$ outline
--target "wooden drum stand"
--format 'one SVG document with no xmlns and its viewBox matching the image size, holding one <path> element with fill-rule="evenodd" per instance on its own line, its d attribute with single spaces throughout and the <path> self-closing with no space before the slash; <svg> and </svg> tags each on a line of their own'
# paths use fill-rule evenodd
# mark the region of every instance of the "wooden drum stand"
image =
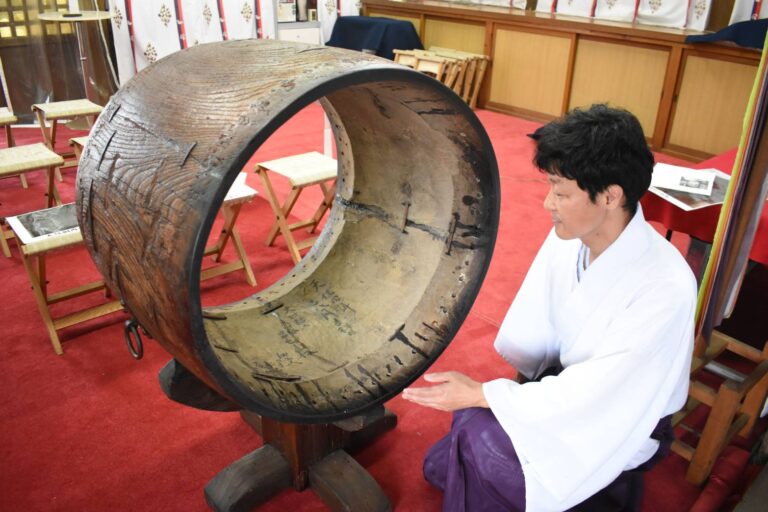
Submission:
<svg viewBox="0 0 768 512">
<path fill-rule="evenodd" d="M 216 475 L 205 487 L 206 502 L 217 512 L 248 512 L 289 487 L 302 492 L 309 486 L 332 511 L 382 512 L 391 510 L 390 502 L 376 481 L 349 455 L 365 447 L 382 434 L 396 427 L 397 419 L 395 414 L 380 406 L 365 414 L 330 424 L 300 424 L 279 422 L 242 409 L 214 391 L 173 359 L 161 371 L 159 376 L 162 389 L 171 400 L 199 409 L 215 411 L 240 411 L 241 418 L 263 438 L 264 445 L 231 464 Z"/>
</svg>

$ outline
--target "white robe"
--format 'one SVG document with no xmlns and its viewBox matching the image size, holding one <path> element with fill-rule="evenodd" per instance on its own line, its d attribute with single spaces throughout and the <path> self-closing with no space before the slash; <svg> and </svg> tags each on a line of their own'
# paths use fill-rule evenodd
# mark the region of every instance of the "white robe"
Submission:
<svg viewBox="0 0 768 512">
<path fill-rule="evenodd" d="M 577 282 L 576 273 L 580 240 L 562 241 L 552 231 L 542 246 L 500 328 L 494 347 L 512 365 L 529 378 L 560 362 L 564 368 L 560 375 L 521 385 L 503 378 L 483 384 L 485 398 L 517 451 L 525 477 L 527 510 L 535 511 L 566 510 L 606 487 L 624 470 L 634 468 L 651 457 L 659 443 L 649 438 L 659 419 L 680 409 L 686 400 L 693 343 L 693 329 L 697 286 L 692 272 L 678 251 L 645 222 L 640 207 L 618 239 L 592 262 Z"/>
</svg>

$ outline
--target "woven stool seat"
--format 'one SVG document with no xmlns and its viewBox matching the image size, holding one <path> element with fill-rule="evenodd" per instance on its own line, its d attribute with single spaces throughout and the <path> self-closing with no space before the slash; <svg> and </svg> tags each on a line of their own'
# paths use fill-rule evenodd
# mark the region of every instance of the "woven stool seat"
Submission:
<svg viewBox="0 0 768 512">
<path fill-rule="evenodd" d="M 62 157 L 49 149 L 45 144 L 40 143 L 30 144 L 31 145 L 17 146 L 10 148 L 0 149 L 0 176 L 13 175 L 26 171 L 46 167 L 62 165 L 64 161 Z"/>
<path fill-rule="evenodd" d="M 0 107 L 0 126 L 9 125 L 7 124 L 12 124 L 18 121 L 18 118 L 6 107 Z"/>
<path fill-rule="evenodd" d="M 32 105 L 33 110 L 38 110 L 44 113 L 46 120 L 54 120 L 71 118 L 76 117 L 100 114 L 104 108 L 86 99 L 81 99 L 77 100 L 73 100 L 52 102 Z"/>
<path fill-rule="evenodd" d="M 294 155 L 257 164 L 263 168 L 285 177 L 289 180 L 292 187 L 304 187 L 333 179 L 337 176 L 337 161 L 332 158 L 316 152 L 310 152 L 302 154 Z"/>
<path fill-rule="evenodd" d="M 87 136 L 78 137 L 70 138 L 69 144 L 73 149 L 75 157 L 75 160 L 79 163 L 83 150 L 88 141 L 89 137 Z"/>
<path fill-rule="evenodd" d="M 89 137 L 87 136 L 83 136 L 81 137 L 75 137 L 70 139 L 70 145 L 79 145 L 82 149 L 87 144 Z"/>
</svg>

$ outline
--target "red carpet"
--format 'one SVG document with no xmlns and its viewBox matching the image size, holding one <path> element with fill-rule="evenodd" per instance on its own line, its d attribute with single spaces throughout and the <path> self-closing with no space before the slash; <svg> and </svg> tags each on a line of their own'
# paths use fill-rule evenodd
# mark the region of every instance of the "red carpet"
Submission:
<svg viewBox="0 0 768 512">
<path fill-rule="evenodd" d="M 170 356 L 152 341 L 147 342 L 145 358 L 137 363 L 128 354 L 122 336 L 121 313 L 61 332 L 65 355 L 57 357 L 51 348 L 14 243 L 12 259 L 0 258 L 2 342 L 0 364 L 0 510 L 8 512 L 53 511 L 208 511 L 203 495 L 204 485 L 224 467 L 259 446 L 261 441 L 235 414 L 198 411 L 167 400 L 157 384 L 157 373 Z M 494 144 L 500 166 L 503 205 L 497 248 L 485 283 L 469 317 L 449 348 L 436 364 L 434 370 L 459 369 L 482 381 L 514 373 L 491 349 L 495 333 L 537 249 L 550 228 L 549 217 L 541 207 L 547 187 L 544 177 L 531 166 L 531 146 L 526 136 L 538 124 L 482 110 L 478 113 Z M 439 511 L 442 497 L 421 478 L 421 462 L 426 449 L 447 431 L 450 415 L 418 407 L 396 398 L 387 405 L 398 415 L 399 425 L 356 457 L 378 481 L 398 511 Z M 263 245 L 272 215 L 250 164 L 248 183 L 261 192 L 243 211 L 238 224 L 260 288 L 268 286 L 293 267 L 282 241 L 270 248 Z M 674 454 L 647 476 L 646 511 L 688 511 L 701 492 L 684 481 L 685 463 Z M 252 162 L 313 150 L 322 151 L 322 116 L 315 104 L 293 118 L 257 152 Z M 51 255 L 49 280 L 53 291 L 98 277 L 84 249 L 80 248 Z M 42 172 L 29 174 L 30 190 L 22 190 L 17 179 L 0 180 L 0 214 L 5 216 L 40 208 L 44 201 Z M 226 302 L 254 293 L 240 274 L 234 273 L 203 283 L 204 304 Z M 326 509 L 313 493 L 286 491 L 260 509 L 268 511 L 309 511 Z M 67 171 L 59 189 L 65 202 L 73 200 L 74 171 Z M 31 130 L 16 130 L 17 143 L 38 141 L 39 133 Z M 304 213 L 314 210 L 314 200 L 300 200 Z M 675 235 L 675 243 L 683 249 L 688 239 Z M 60 304 L 55 311 L 65 311 L 71 306 Z M 63 129 L 60 141 L 70 135 Z M 226 255 L 233 258 L 231 245 Z"/>
</svg>

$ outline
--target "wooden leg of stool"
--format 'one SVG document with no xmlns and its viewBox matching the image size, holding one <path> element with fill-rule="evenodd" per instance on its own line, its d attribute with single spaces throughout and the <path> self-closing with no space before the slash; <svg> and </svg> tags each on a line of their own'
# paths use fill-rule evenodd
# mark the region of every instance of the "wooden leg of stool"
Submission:
<svg viewBox="0 0 768 512">
<path fill-rule="evenodd" d="M 252 268 L 236 227 L 233 226 L 231 233 L 232 240 L 239 258 L 243 265 L 243 269 L 246 275 L 246 280 L 250 285 L 255 287 L 257 284 Z"/>
<path fill-rule="evenodd" d="M 732 381 L 728 381 L 721 385 L 716 399 L 711 409 L 706 424 L 692 458 L 686 476 L 687 481 L 696 485 L 701 485 L 709 475 L 716 460 L 722 449 L 729 441 L 734 433 L 743 427 L 743 423 L 733 422 L 741 398 Z"/>
<path fill-rule="evenodd" d="M 62 205 L 61 199 L 56 188 L 54 180 L 54 169 L 58 170 L 58 168 L 50 167 L 46 169 L 47 189 L 47 207 L 49 208 L 55 205 Z"/>
<path fill-rule="evenodd" d="M 213 259 L 216 263 L 220 261 L 225 247 L 229 240 L 232 230 L 237 219 L 242 205 L 239 204 L 231 206 L 224 204 L 221 209 L 222 215 L 224 219 L 224 224 L 218 239 L 215 245 L 215 251 L 213 254 Z"/>
<path fill-rule="evenodd" d="M 54 326 L 54 322 L 51 316 L 47 299 L 45 284 L 45 267 L 44 260 L 45 256 L 41 255 L 37 257 L 39 270 L 36 272 L 33 267 L 33 262 L 25 254 L 22 246 L 20 251 L 22 259 L 24 265 L 31 283 L 34 296 L 40 313 L 52 344 L 54 351 L 59 355 L 63 355 L 63 350 L 61 344 Z"/>
<path fill-rule="evenodd" d="M 242 207 L 242 203 L 231 206 L 224 205 L 222 208 L 222 214 L 224 218 L 224 226 L 221 234 L 216 244 L 216 251 L 213 257 L 214 261 L 219 262 L 224 249 L 230 238 L 231 238 L 241 264 L 246 276 L 247 281 L 252 287 L 257 285 L 252 269 L 235 224 Z"/>
<path fill-rule="evenodd" d="M 277 199 L 273 188 L 265 170 L 257 166 L 257 171 L 266 191 L 272 210 L 276 217 L 276 226 L 273 226 L 273 230 L 277 228 L 283 235 L 294 263 L 298 263 L 301 259 L 300 254 L 287 222 L 285 214 Z M 294 204 L 301 190 L 302 189 L 294 189 L 289 197 L 294 196 L 293 200 Z M 267 245 L 271 245 L 274 240 L 274 237 L 268 238 Z M 285 201 L 288 207 L 289 201 Z"/>
<path fill-rule="evenodd" d="M 6 232 L 4 228 L 0 222 L 0 246 L 5 257 L 10 258 L 11 254 L 9 246 L 7 242 L 6 236 Z"/>
<path fill-rule="evenodd" d="M 39 125 L 43 136 L 43 142 L 49 149 L 54 150 L 51 142 L 51 133 L 48 128 L 46 124 L 45 117 L 42 111 L 36 108 L 34 110 Z"/>
<path fill-rule="evenodd" d="M 280 209 L 287 226 L 288 224 L 287 220 L 297 200 L 303 189 L 301 188 L 293 188 L 282 207 Z M 279 231 L 279 227 L 278 222 L 275 222 L 270 229 L 267 239 L 267 245 L 271 246 L 274 242 Z"/>
<path fill-rule="evenodd" d="M 308 233 L 313 233 L 324 216 L 326 211 L 331 207 L 334 195 L 335 195 L 335 181 L 328 187 L 323 183 L 319 184 L 323 193 L 323 200 L 312 217 L 312 223 L 308 228 Z"/>
</svg>

